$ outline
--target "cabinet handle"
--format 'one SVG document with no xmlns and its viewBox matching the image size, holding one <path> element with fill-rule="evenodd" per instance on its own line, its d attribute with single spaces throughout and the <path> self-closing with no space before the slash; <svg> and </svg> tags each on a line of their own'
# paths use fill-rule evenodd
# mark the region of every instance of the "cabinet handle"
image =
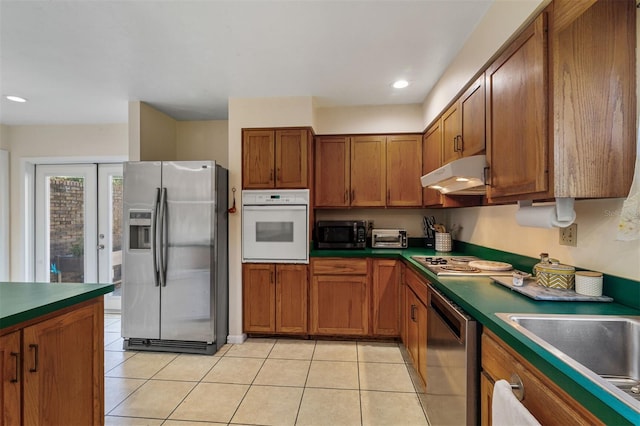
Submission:
<svg viewBox="0 0 640 426">
<path fill-rule="evenodd" d="M 10 355 L 15 358 L 15 371 L 14 378 L 9 381 L 12 383 L 17 383 L 19 380 L 19 356 L 20 354 L 16 352 L 11 352 Z"/>
<path fill-rule="evenodd" d="M 353 188 L 351 191 L 351 202 L 355 201 L 355 191 Z"/>
<path fill-rule="evenodd" d="M 38 371 L 39 359 L 39 349 L 37 344 L 29 344 L 29 351 L 33 350 L 34 352 L 34 367 L 29 370 L 31 372 L 36 372 Z"/>
<path fill-rule="evenodd" d="M 463 152 L 464 144 L 464 143 L 462 135 L 458 135 L 459 140 L 459 144 L 458 148 L 459 152 Z"/>
<path fill-rule="evenodd" d="M 410 313 L 410 317 L 412 321 L 416 322 L 415 315 L 415 309 L 417 306 L 412 304 L 411 306 Z"/>
<path fill-rule="evenodd" d="M 487 167 L 484 167 L 483 172 L 484 184 L 487 186 L 491 186 L 491 184 L 489 180 L 489 171 L 490 167 L 489 166 L 485 166 Z"/>
</svg>

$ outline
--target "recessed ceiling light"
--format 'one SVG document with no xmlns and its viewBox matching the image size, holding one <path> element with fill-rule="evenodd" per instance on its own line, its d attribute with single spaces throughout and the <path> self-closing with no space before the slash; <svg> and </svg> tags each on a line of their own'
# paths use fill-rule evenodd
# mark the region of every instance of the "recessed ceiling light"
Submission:
<svg viewBox="0 0 640 426">
<path fill-rule="evenodd" d="M 11 101 L 16 102 L 23 103 L 27 101 L 27 99 L 17 96 L 12 95 L 9 95 L 5 96 L 5 98 Z"/>
<path fill-rule="evenodd" d="M 393 83 L 393 87 L 398 89 L 405 88 L 409 85 L 409 82 L 406 80 L 398 80 Z"/>
</svg>

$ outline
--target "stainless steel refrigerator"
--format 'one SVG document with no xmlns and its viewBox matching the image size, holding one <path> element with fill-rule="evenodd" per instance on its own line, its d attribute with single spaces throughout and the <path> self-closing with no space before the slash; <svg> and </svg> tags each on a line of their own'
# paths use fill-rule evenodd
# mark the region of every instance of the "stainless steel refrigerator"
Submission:
<svg viewBox="0 0 640 426">
<path fill-rule="evenodd" d="M 212 161 L 158 162 L 128 162 L 124 164 L 124 193 L 123 198 L 124 224 L 123 252 L 122 333 L 125 349 L 214 354 L 226 341 L 228 330 L 228 171 Z"/>
</svg>

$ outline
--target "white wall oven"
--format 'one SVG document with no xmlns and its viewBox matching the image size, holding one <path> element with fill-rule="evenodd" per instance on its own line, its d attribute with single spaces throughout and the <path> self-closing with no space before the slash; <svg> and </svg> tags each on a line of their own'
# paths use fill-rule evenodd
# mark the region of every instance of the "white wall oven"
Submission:
<svg viewBox="0 0 640 426">
<path fill-rule="evenodd" d="M 247 263 L 309 263 L 309 189 L 293 190 L 242 190 L 242 262 Z"/>
</svg>

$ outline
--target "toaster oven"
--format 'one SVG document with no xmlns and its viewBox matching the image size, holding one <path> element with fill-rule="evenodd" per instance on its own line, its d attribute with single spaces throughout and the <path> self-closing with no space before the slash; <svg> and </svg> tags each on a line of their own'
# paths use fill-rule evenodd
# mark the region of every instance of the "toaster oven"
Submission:
<svg viewBox="0 0 640 426">
<path fill-rule="evenodd" d="M 372 231 L 371 244 L 372 248 L 407 248 L 408 244 L 407 231 L 404 229 L 373 229 Z"/>
</svg>

